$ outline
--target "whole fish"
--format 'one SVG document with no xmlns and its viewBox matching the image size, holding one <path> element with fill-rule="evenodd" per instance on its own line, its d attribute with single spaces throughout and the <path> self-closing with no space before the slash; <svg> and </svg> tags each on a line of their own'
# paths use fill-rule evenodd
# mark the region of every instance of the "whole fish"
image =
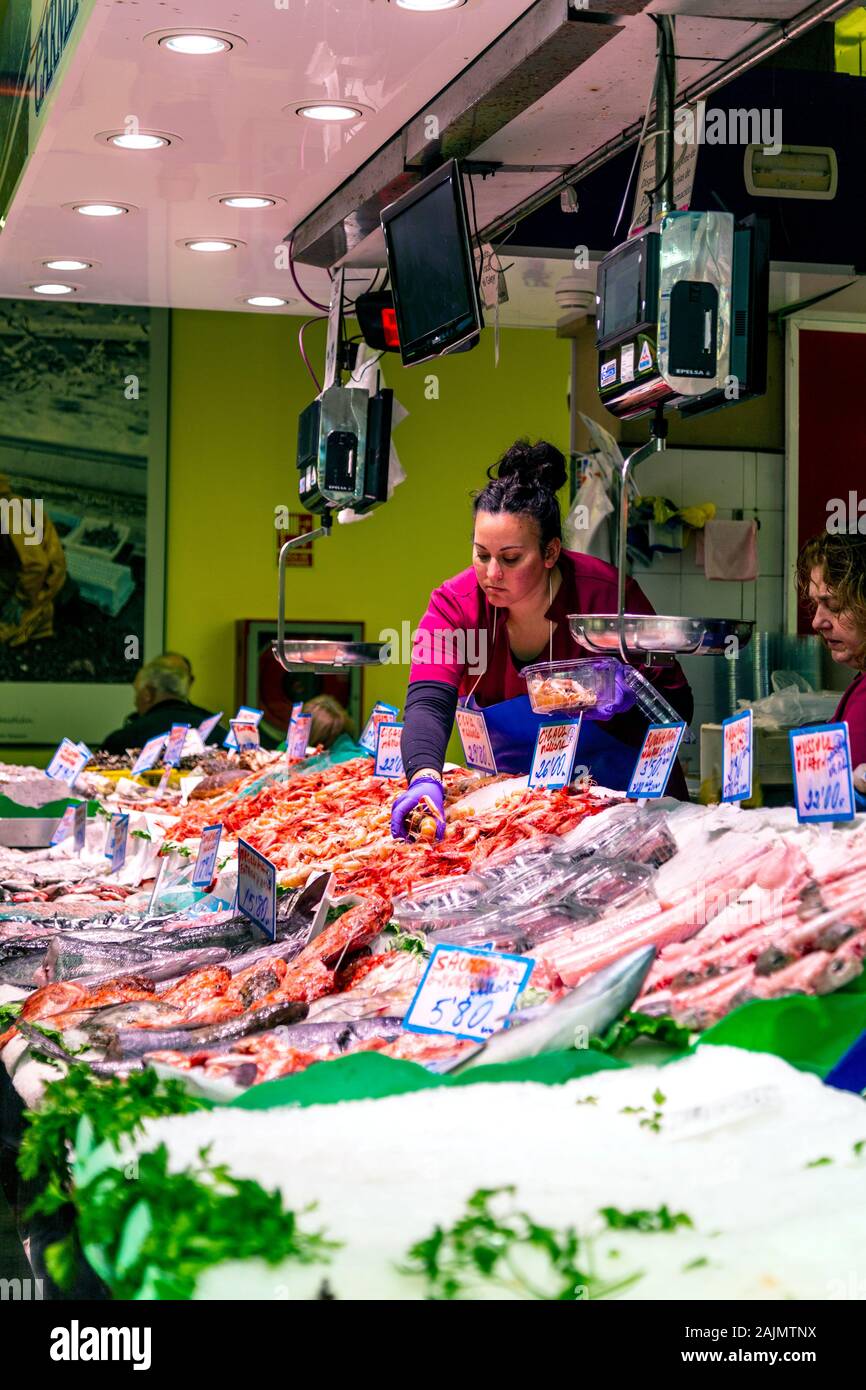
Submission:
<svg viewBox="0 0 866 1390">
<path fill-rule="evenodd" d="M 456 1073 L 481 1065 L 490 1065 L 519 1060 L 575 1046 L 578 1029 L 587 1036 L 601 1034 L 630 1006 L 638 995 L 655 957 L 655 946 L 640 948 L 594 974 L 538 1018 L 498 1033 L 468 1058 L 464 1058 L 450 1070 Z"/>
<path fill-rule="evenodd" d="M 109 1023 L 99 1025 L 95 1015 L 87 1029 L 94 1043 L 102 1048 L 106 1059 L 116 1060 L 130 1056 L 143 1056 L 148 1053 L 169 1050 L 205 1050 L 217 1044 L 272 1029 L 278 1024 L 300 1023 L 307 1015 L 308 1005 L 304 1002 L 278 1000 L 220 1024 L 185 1028 L 176 1023 L 164 1029 L 152 1026 L 141 1028 L 113 1026 Z M 103 1010 L 103 1019 L 110 1013 L 116 1014 L 116 1010 Z"/>
</svg>

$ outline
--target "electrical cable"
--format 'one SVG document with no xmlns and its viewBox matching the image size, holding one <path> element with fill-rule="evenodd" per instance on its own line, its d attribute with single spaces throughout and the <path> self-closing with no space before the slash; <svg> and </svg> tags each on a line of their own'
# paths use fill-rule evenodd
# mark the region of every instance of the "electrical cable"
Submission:
<svg viewBox="0 0 866 1390">
<path fill-rule="evenodd" d="M 634 158 L 628 177 L 622 202 L 612 236 L 615 241 L 628 199 L 629 193 L 634 176 L 645 142 L 653 102 L 654 90 L 654 85 L 651 85 L 646 107 L 643 123 L 637 142 Z"/>
<path fill-rule="evenodd" d="M 323 321 L 321 316 L 317 316 L 306 321 L 301 325 L 299 332 L 299 349 L 301 357 L 316 387 L 317 395 L 321 394 L 322 388 L 310 362 L 304 344 L 304 334 L 306 329 L 314 322 Z"/>
<path fill-rule="evenodd" d="M 385 354 L 386 350 L 382 350 L 374 357 L 364 362 L 361 368 L 360 375 L 353 373 L 350 377 L 350 381 L 360 383 L 362 377 L 371 367 L 378 363 Z"/>
<path fill-rule="evenodd" d="M 320 311 L 327 314 L 330 310 L 330 306 L 321 304 L 313 299 L 301 286 L 296 273 L 294 263 L 294 231 L 289 240 L 289 267 L 291 276 L 296 289 L 306 303 Z"/>
</svg>

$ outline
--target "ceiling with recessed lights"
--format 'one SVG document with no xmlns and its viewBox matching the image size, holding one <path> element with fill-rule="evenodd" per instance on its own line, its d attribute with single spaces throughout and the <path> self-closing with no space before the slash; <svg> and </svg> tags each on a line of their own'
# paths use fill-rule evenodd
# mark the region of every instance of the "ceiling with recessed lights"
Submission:
<svg viewBox="0 0 866 1390">
<path fill-rule="evenodd" d="M 106 302 L 299 314 L 305 307 L 288 271 L 284 238 L 339 190 L 538 0 L 399 0 L 130 0 L 98 0 L 53 94 L 41 136 L 16 193 L 0 241 L 0 297 L 27 297 L 37 285 L 70 286 L 64 297 Z M 645 10 L 677 12 L 681 84 L 689 84 L 806 8 L 800 0 L 589 0 L 606 40 L 564 79 L 490 137 L 472 157 L 547 167 L 535 174 L 508 171 L 477 190 L 481 226 L 501 214 L 503 198 L 516 201 L 551 178 L 549 166 L 575 164 L 643 115 L 654 71 L 655 29 Z M 546 294 L 513 303 L 505 321 L 553 322 L 558 314 L 551 286 Z M 328 275 L 313 265 L 299 265 L 296 274 L 313 299 L 327 299 Z M 359 267 L 376 264 L 382 253 L 374 238 L 352 256 L 357 286 L 370 279 Z"/>
</svg>

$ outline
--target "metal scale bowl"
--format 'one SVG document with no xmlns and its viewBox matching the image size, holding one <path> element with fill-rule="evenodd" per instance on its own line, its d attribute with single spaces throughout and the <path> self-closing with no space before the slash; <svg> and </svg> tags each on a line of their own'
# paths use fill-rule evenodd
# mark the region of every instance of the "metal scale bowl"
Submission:
<svg viewBox="0 0 866 1390">
<path fill-rule="evenodd" d="M 664 437 L 659 434 L 623 461 L 621 474 L 618 550 L 618 612 L 614 614 L 569 614 L 570 630 L 576 642 L 600 655 L 618 654 L 624 662 L 637 661 L 650 665 L 672 664 L 677 655 L 729 655 L 734 641 L 736 650 L 750 641 L 755 624 L 751 620 L 635 614 L 625 613 L 626 563 L 630 475 L 639 463 L 664 448 Z"/>
<path fill-rule="evenodd" d="M 283 669 L 288 672 L 307 671 L 312 667 L 320 671 L 338 671 L 354 667 L 383 664 L 382 644 L 378 643 L 285 639 L 285 572 L 288 552 L 296 546 L 330 534 L 332 520 L 327 516 L 327 524 L 313 531 L 286 541 L 280 550 L 278 578 L 278 614 L 277 639 L 271 645 L 273 655 Z"/>
</svg>

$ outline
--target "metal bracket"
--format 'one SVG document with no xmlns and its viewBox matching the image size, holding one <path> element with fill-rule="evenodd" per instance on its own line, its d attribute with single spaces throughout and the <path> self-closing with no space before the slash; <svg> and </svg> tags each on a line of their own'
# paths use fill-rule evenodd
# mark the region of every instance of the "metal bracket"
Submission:
<svg viewBox="0 0 866 1390">
<path fill-rule="evenodd" d="M 285 665 L 285 586 L 286 558 L 290 550 L 322 537 L 330 536 L 334 517 L 328 512 L 323 517 L 323 525 L 313 531 L 288 539 L 281 548 L 279 556 L 278 573 L 278 600 L 277 647 L 281 664 Z"/>
</svg>

